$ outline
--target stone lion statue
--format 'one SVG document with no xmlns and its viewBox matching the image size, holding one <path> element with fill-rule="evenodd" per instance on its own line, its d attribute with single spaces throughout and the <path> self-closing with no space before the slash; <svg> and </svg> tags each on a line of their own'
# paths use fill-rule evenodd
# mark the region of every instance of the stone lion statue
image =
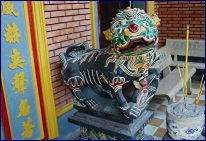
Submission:
<svg viewBox="0 0 206 141">
<path fill-rule="evenodd" d="M 81 88 L 84 86 L 88 86 L 88 87 L 96 85 L 102 86 L 103 90 L 116 100 L 118 107 L 127 118 L 137 118 L 146 108 L 150 100 L 154 95 L 157 89 L 159 81 L 159 70 L 150 68 L 158 59 L 158 55 L 156 51 L 156 46 L 158 42 L 157 36 L 158 32 L 156 24 L 157 19 L 152 19 L 144 10 L 136 9 L 137 8 L 132 9 L 128 7 L 124 11 L 120 11 L 113 20 L 109 29 L 104 32 L 106 39 L 111 42 L 111 46 L 100 50 L 91 49 L 87 43 L 76 43 L 69 46 L 66 52 L 59 54 L 63 65 L 62 71 L 61 71 L 64 83 L 68 86 L 79 103 L 82 105 L 92 109 L 96 107 L 99 103 L 95 99 L 89 98 L 82 92 Z M 130 100 L 125 95 L 122 90 L 124 86 L 130 82 L 135 88 L 134 94 Z"/>
</svg>

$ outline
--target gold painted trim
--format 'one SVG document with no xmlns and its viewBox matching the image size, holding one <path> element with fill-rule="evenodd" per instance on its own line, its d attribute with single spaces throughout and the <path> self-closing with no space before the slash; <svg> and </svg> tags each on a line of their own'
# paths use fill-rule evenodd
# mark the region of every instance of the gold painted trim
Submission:
<svg viewBox="0 0 206 141">
<path fill-rule="evenodd" d="M 39 96 L 37 86 L 37 82 L 35 74 L 36 74 L 36 73 L 34 65 L 34 60 L 32 48 L 31 37 L 29 22 L 28 10 L 27 6 L 27 2 L 22 3 L 24 4 L 24 11 L 25 17 L 26 29 L 28 44 L 29 52 L 30 56 L 30 60 L 32 72 L 33 83 L 34 87 L 35 95 L 36 107 L 38 115 L 39 124 L 40 128 L 40 133 L 41 133 L 40 137 L 36 138 L 39 139 L 43 139 L 44 137 L 44 133 L 43 129 L 42 118 L 40 106 Z"/>
<path fill-rule="evenodd" d="M 46 33 L 46 26 L 45 21 L 44 8 L 43 1 L 39 1 L 35 2 L 33 0 L 32 4 L 34 21 L 35 30 L 36 40 L 37 45 L 38 59 L 40 60 L 39 64 L 40 66 L 40 70 L 41 82 L 43 86 L 42 88 L 45 112 L 46 116 L 46 120 L 48 132 L 49 139 L 56 138 L 58 135 L 58 130 L 57 117 L 55 107 L 53 91 L 51 76 L 49 58 L 48 49 L 48 45 Z"/>
<path fill-rule="evenodd" d="M 147 13 L 151 16 L 155 14 L 155 2 L 153 1 L 148 1 L 147 4 Z"/>
<path fill-rule="evenodd" d="M 56 110 L 56 113 L 58 117 L 71 110 L 73 107 L 74 102 L 71 102 L 61 107 Z"/>
<path fill-rule="evenodd" d="M 95 48 L 96 48 L 97 42 L 96 44 L 96 40 L 97 36 L 96 38 L 95 26 L 96 22 L 95 24 L 95 11 L 94 7 L 95 9 L 94 2 L 95 1 L 90 1 L 90 7 L 91 21 L 92 36 L 92 47 Z"/>
</svg>

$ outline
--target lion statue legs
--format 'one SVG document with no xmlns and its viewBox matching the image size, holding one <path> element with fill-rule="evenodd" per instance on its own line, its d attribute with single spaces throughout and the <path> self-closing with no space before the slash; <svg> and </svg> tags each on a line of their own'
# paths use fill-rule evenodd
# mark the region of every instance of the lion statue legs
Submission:
<svg viewBox="0 0 206 141">
<path fill-rule="evenodd" d="M 87 107 L 91 109 L 94 109 L 97 105 L 97 104 L 92 98 L 88 98 L 83 95 L 81 89 L 79 88 L 75 88 L 77 89 L 73 89 L 73 93 L 74 95 L 77 99 L 77 100 L 82 106 Z"/>
<path fill-rule="evenodd" d="M 142 84 L 142 88 L 140 89 L 135 94 L 135 100 L 129 100 L 125 98 L 125 95 L 122 90 L 123 86 L 127 83 L 126 79 L 120 75 L 112 73 L 110 74 L 108 78 L 107 78 L 103 75 L 100 76 L 102 82 L 107 88 L 108 89 L 103 89 L 103 91 L 109 94 L 111 99 L 112 98 L 116 98 L 115 99 L 122 113 L 128 118 L 135 118 L 139 117 L 146 107 L 156 91 L 159 81 L 159 73 L 157 69 L 149 69 L 148 72 L 148 76 L 141 80 L 144 82 L 139 81 L 141 86 Z M 72 91 L 78 102 L 83 106 L 87 107 L 91 109 L 95 109 L 97 107 L 97 103 L 91 98 L 87 98 L 85 94 L 82 93 L 81 86 L 82 88 L 84 83 L 80 76 L 79 77 L 76 73 L 75 76 L 71 77 L 67 80 L 67 84 Z"/>
</svg>

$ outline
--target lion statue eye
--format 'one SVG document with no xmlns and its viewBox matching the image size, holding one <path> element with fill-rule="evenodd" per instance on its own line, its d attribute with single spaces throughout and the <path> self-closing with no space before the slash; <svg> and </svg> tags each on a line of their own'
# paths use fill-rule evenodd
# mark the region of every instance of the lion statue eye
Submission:
<svg viewBox="0 0 206 141">
<path fill-rule="evenodd" d="M 142 24 L 146 27 L 149 27 L 149 23 L 146 22 Z"/>
<path fill-rule="evenodd" d="M 119 35 L 120 34 L 122 33 L 122 29 L 121 28 L 117 28 L 116 31 Z"/>
</svg>

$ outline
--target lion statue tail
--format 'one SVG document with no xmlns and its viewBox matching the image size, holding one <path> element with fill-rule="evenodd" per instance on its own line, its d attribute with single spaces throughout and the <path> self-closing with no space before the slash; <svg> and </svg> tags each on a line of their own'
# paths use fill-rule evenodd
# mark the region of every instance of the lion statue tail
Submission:
<svg viewBox="0 0 206 141">
<path fill-rule="evenodd" d="M 76 52 L 89 49 L 90 47 L 88 43 L 84 42 L 82 43 L 77 43 L 71 44 L 71 45 L 67 47 L 66 54 L 66 55 L 70 55 L 72 52 Z"/>
<path fill-rule="evenodd" d="M 75 43 L 68 46 L 66 51 L 64 54 L 63 52 L 59 54 L 60 59 L 66 69 L 67 62 L 67 59 L 70 58 L 74 58 L 79 56 L 77 55 L 80 55 L 90 50 L 91 50 L 89 44 L 85 42 L 81 43 Z"/>
</svg>

